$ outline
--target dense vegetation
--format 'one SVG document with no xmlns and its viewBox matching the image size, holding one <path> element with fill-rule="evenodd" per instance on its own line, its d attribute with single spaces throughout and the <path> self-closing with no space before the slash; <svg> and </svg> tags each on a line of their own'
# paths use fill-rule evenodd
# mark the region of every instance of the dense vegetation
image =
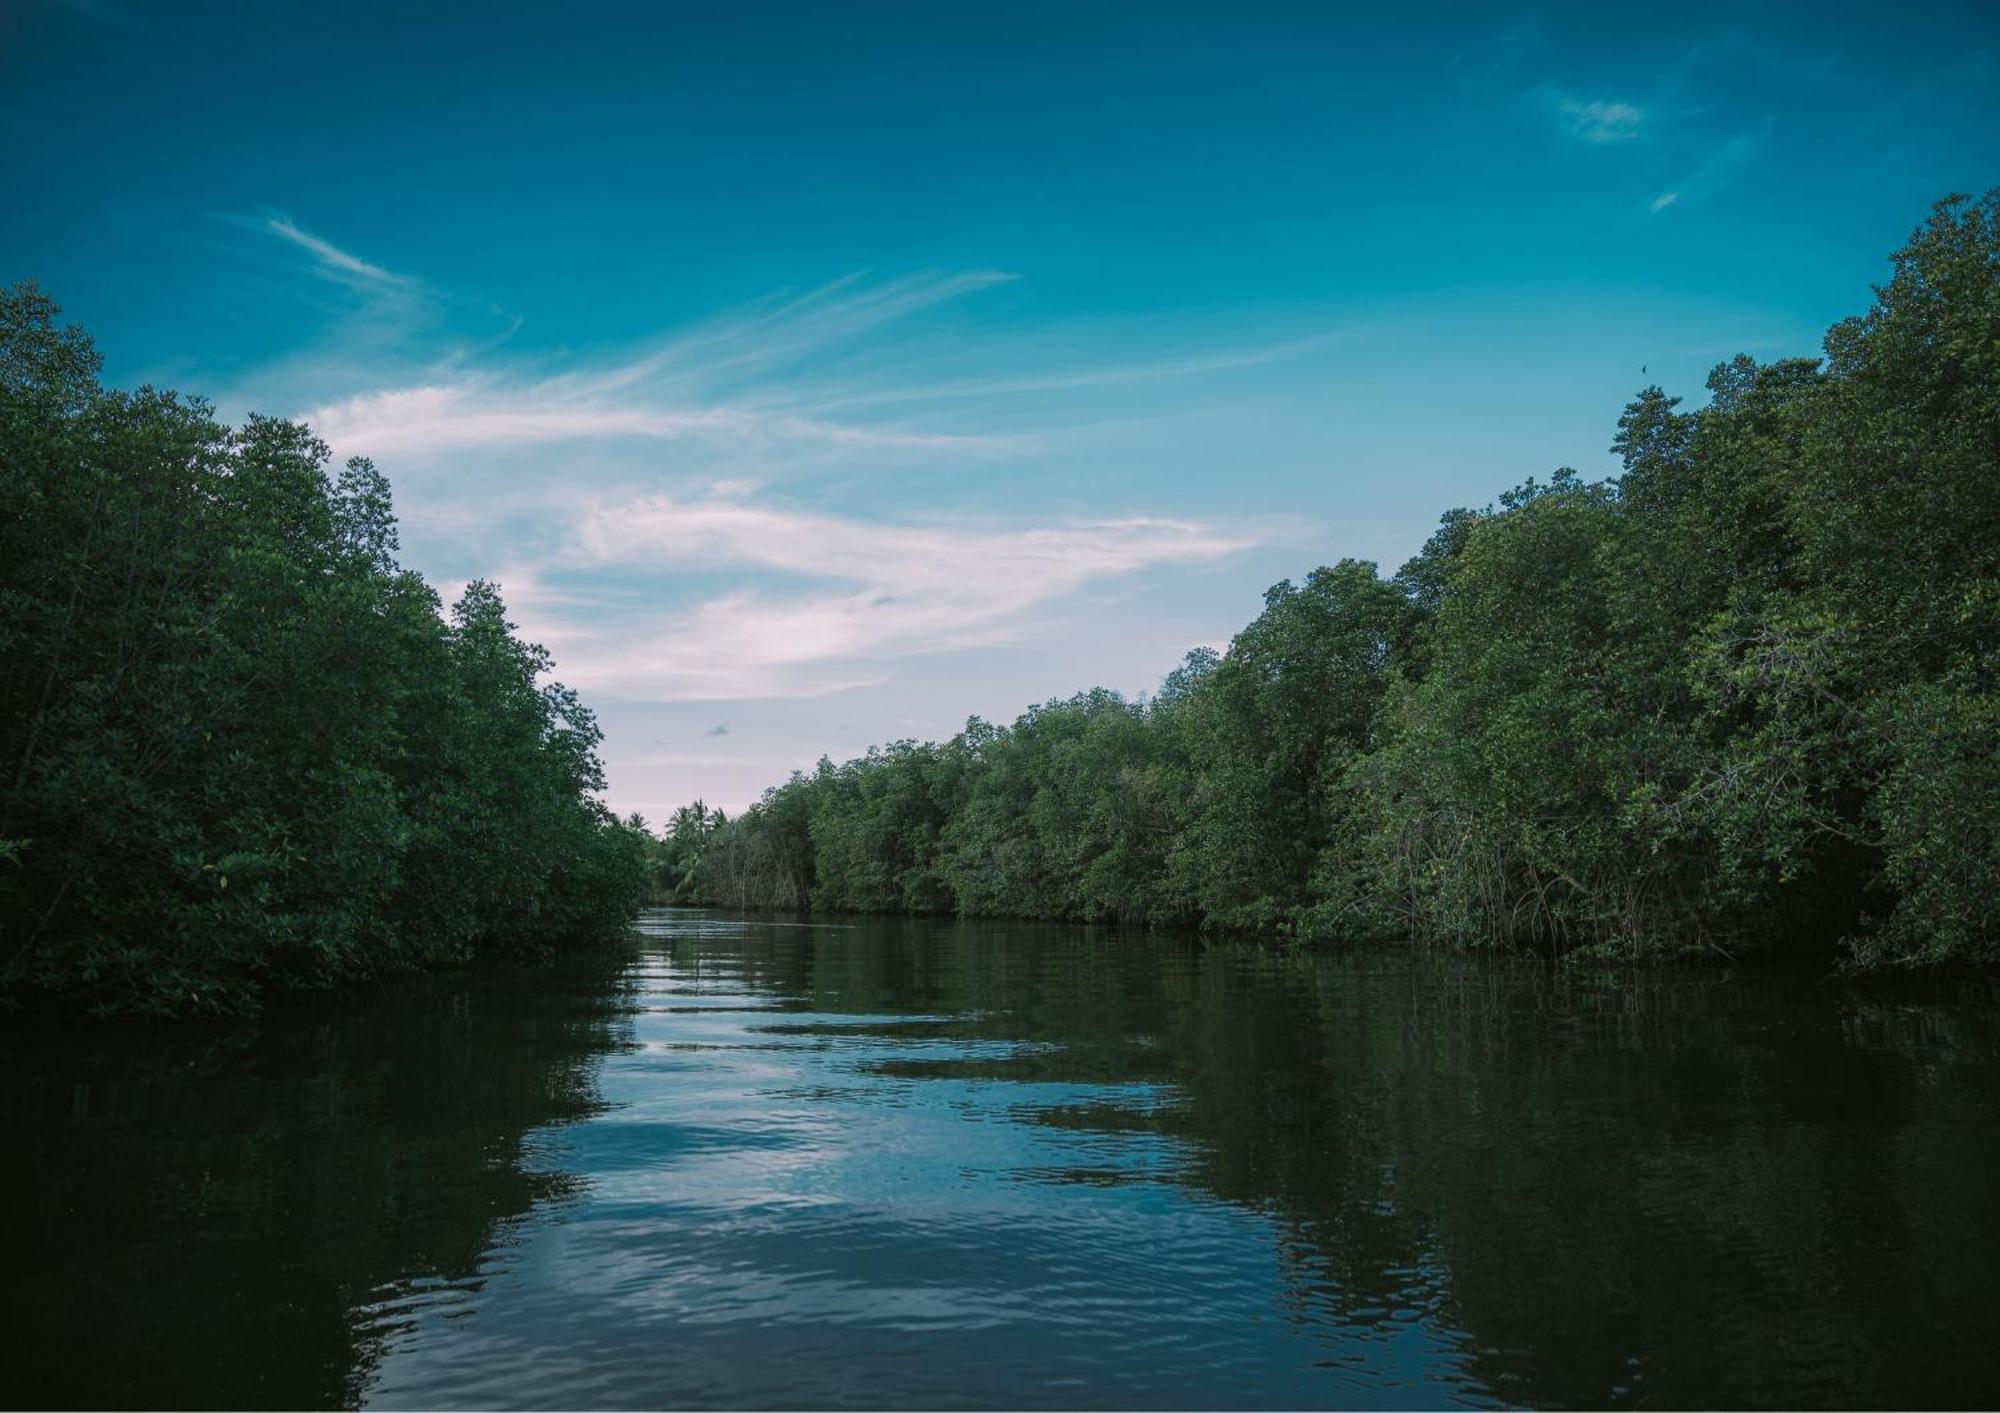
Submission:
<svg viewBox="0 0 2000 1413">
<path fill-rule="evenodd" d="M 547 655 L 515 638 L 493 585 L 473 582 L 445 617 L 435 591 L 395 561 L 396 533 L 386 481 L 365 459 L 329 476 L 327 447 L 294 423 L 256 417 L 237 430 L 218 424 L 206 403 L 159 390 L 106 391 L 93 347 L 31 286 L 0 293 L 0 999 L 65 999 L 103 1012 L 246 1012 L 272 987 L 315 987 L 498 951 L 534 950 L 623 927 L 643 886 L 644 838 L 603 810 L 596 722 L 567 689 L 542 682 Z"/>
<path fill-rule="evenodd" d="M 1902 252 L 1870 311 L 1830 330 L 1823 358 L 1721 364 L 1698 411 L 1647 388 L 1618 422 L 1622 478 L 1590 483 L 1567 471 L 1506 493 L 1494 507 L 1449 512 L 1423 551 L 1390 579 L 1352 559 L 1276 586 L 1225 655 L 1195 652 L 1149 702 L 1097 690 L 935 743 L 901 742 L 779 785 L 737 819 L 684 810 L 655 856 L 663 894 L 741 906 L 1174 922 L 1326 939 L 1391 935 L 1627 954 L 1840 943 L 1863 964 L 1995 958 L 2000 940 L 2000 194 L 1944 201 Z"/>
</svg>

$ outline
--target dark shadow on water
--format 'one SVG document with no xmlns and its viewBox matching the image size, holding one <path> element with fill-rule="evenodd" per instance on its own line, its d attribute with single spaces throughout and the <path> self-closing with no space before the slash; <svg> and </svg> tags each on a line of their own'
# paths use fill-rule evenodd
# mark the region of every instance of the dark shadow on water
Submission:
<svg viewBox="0 0 2000 1413">
<path fill-rule="evenodd" d="M 554 1160 L 563 1127 L 599 1112 L 594 1072 L 625 1033 L 621 956 L 596 956 L 538 970 L 531 978 L 439 980 L 393 995 L 279 1011 L 255 1027 L 221 1032 L 10 1029 L 0 1041 L 0 1128 L 7 1157 L 0 1217 L 0 1404 L 9 1407 L 327 1407 L 355 1405 L 384 1346 L 420 1305 L 446 1306 L 477 1291 L 520 1222 L 554 1216 L 585 1183 Z"/>
</svg>

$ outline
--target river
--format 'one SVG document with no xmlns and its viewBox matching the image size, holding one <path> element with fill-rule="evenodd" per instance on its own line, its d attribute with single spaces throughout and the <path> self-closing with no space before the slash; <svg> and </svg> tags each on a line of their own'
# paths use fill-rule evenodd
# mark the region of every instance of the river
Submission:
<svg viewBox="0 0 2000 1413">
<path fill-rule="evenodd" d="M 1980 1405 L 2000 1382 L 1989 1287 L 2000 1258 L 2000 1004 L 1986 983 L 1912 994 L 1769 970 L 1604 972 L 1395 948 L 1312 956 L 1076 928 L 870 920 L 814 924 L 670 909 L 645 915 L 633 953 L 280 1010 L 250 1029 L 154 1032 L 10 1023 L 0 1041 L 2 1401 L 7 1405 L 505 1407 L 1179 1407 Z"/>
</svg>

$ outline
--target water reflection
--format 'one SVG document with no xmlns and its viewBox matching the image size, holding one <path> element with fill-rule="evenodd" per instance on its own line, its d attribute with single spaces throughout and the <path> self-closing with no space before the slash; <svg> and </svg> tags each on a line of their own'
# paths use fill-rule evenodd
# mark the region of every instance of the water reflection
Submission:
<svg viewBox="0 0 2000 1413">
<path fill-rule="evenodd" d="M 0 1216 L 1 1404 L 8 1407 L 325 1407 L 357 1404 L 384 1350 L 423 1317 L 457 1320 L 474 1312 L 493 1275 L 507 1267 L 528 1214 L 555 1212 L 585 1189 L 587 1177 L 564 1163 L 563 1128 L 604 1110 L 593 1086 L 597 1060 L 620 1042 L 620 967 L 584 962 L 536 973 L 532 984 L 460 982 L 401 996 L 275 1016 L 252 1032 L 124 1034 L 13 1025 L 0 1040 L 0 1128 L 7 1155 Z"/>
<path fill-rule="evenodd" d="M 1832 989 L 1798 977 L 1657 973 L 1611 978 L 1394 951 L 1306 958 L 1056 928 L 892 922 L 812 927 L 681 912 L 650 916 L 644 948 L 622 973 L 547 975 L 267 1031 L 212 1055 L 20 1043 L 0 1068 L 0 1112 L 29 1157 L 0 1227 L 11 1250 L 8 1402 L 436 1406 L 1261 1406 L 1965 1404 L 2000 1371 L 1985 1341 L 1984 1278 L 2000 1248 L 1987 1176 L 1999 1151 L 2000 1006 Z"/>
</svg>

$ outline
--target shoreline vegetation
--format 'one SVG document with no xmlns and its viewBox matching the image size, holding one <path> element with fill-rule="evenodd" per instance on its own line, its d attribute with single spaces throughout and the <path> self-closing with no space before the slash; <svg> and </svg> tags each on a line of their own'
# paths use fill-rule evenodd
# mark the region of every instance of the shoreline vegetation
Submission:
<svg viewBox="0 0 2000 1413">
<path fill-rule="evenodd" d="M 652 849 L 652 899 L 746 908 L 1165 924 L 1330 943 L 1398 938 L 1632 960 L 1693 954 L 1801 956 L 1860 970 L 2000 958 L 2000 191 L 1943 200 L 1900 252 L 1871 309 L 1830 329 L 1822 357 L 1721 363 L 1699 411 L 1652 387 L 1626 407 L 1614 438 L 1623 476 L 1589 483 L 1568 469 L 1504 493 L 1488 508 L 1449 510 L 1422 551 L 1390 578 L 1353 559 L 1277 585 L 1225 654 L 1197 649 L 1149 700 L 1098 689 L 1031 708 L 1008 727 L 975 719 L 945 743 L 903 740 L 793 776 L 734 819 L 697 802 L 676 811 Z"/>
<path fill-rule="evenodd" d="M 300 424 L 258 416 L 230 429 L 204 401 L 146 387 L 127 393 L 101 387 L 97 352 L 32 285 L 0 291 L 0 1004 L 143 1016 L 248 1015 L 271 993 L 371 982 L 487 956 L 526 956 L 623 933 L 643 894 L 645 837 L 600 804 L 599 728 L 571 690 L 544 680 L 547 653 L 516 638 L 496 587 L 475 580 L 448 610 L 422 576 L 401 567 L 387 481 L 365 458 L 329 474 L 329 449 Z"/>
<path fill-rule="evenodd" d="M 102 388 L 96 351 L 32 285 L 0 293 L 0 1004 L 153 1016 L 254 1013 L 269 992 L 318 989 L 619 936 L 642 900 L 737 907 L 1147 923 L 1326 943 L 1401 938 L 1622 958 L 1781 952 L 1861 967 L 1996 960 L 2000 940 L 2000 195 L 1944 200 L 1900 253 L 1871 310 L 1830 330 L 1823 357 L 1720 364 L 1699 411 L 1649 387 L 1618 421 L 1622 477 L 1589 483 L 1568 469 L 1445 516 L 1422 551 L 1390 578 L 1353 559 L 1277 585 L 1225 654 L 1197 649 L 1149 699 L 1093 690 L 936 743 L 903 741 L 788 779 L 735 819 L 694 803 L 655 834 L 603 807 L 596 719 L 514 632 L 495 586 L 475 580 L 448 612 L 422 576 L 400 567 L 387 480 L 364 458 L 330 472 L 328 448 L 300 424 L 258 416 L 230 429 L 197 397 Z"/>
</svg>

